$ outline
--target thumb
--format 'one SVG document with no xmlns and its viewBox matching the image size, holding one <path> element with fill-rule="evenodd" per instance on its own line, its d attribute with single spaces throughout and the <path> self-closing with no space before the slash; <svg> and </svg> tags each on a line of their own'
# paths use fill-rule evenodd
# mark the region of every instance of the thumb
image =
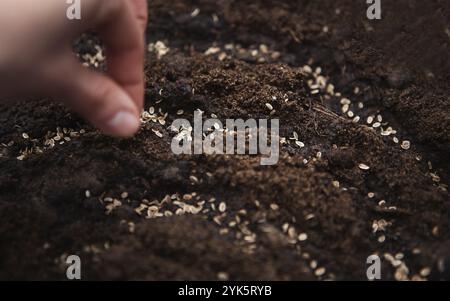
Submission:
<svg viewBox="0 0 450 301">
<path fill-rule="evenodd" d="M 138 131 L 140 125 L 139 110 L 132 98 L 113 80 L 106 76 L 81 66 L 78 62 L 72 62 L 70 80 L 65 80 L 61 85 L 58 95 L 61 99 L 83 117 L 106 134 L 118 137 L 130 137 Z"/>
</svg>

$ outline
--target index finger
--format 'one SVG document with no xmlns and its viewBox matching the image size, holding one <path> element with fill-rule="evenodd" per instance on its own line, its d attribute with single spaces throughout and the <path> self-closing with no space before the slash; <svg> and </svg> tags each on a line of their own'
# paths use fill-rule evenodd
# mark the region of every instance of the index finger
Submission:
<svg viewBox="0 0 450 301">
<path fill-rule="evenodd" d="M 144 37 L 134 10 L 133 4 L 126 0 L 108 0 L 103 2 L 98 15 L 98 19 L 95 25 L 95 29 L 105 44 L 107 52 L 107 63 L 108 73 L 116 83 L 122 87 L 130 96 L 135 102 L 138 108 L 142 109 L 143 105 L 144 87 Z"/>
<path fill-rule="evenodd" d="M 147 0 L 131 0 L 132 7 L 134 11 L 135 16 L 139 23 L 139 24 L 144 32 L 145 30 L 147 25 L 148 19 L 148 9 Z"/>
</svg>

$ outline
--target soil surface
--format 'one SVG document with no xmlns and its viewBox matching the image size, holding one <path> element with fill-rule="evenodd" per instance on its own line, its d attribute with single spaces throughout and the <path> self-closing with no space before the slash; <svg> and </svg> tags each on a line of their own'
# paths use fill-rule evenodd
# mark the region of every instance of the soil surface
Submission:
<svg viewBox="0 0 450 301">
<path fill-rule="evenodd" d="M 367 257 L 376 254 L 382 261 L 382 280 L 450 280 L 450 200 L 447 187 L 450 177 L 450 3 L 438 0 L 382 1 L 383 20 L 367 20 L 365 1 L 340 0 L 290 1 L 217 1 L 155 0 L 149 2 L 146 108 L 142 128 L 134 139 L 118 140 L 104 136 L 60 104 L 47 100 L 33 100 L 10 106 L 0 106 L 0 279 L 66 279 L 66 256 L 76 254 L 82 259 L 82 279 L 208 280 L 366 280 Z M 220 119 L 279 118 L 281 138 L 280 161 L 275 166 L 260 166 L 260 156 L 191 155 L 175 156 L 169 146 L 175 134 L 169 127 L 175 118 L 192 119 L 197 109 Z M 94 40 L 85 38 L 75 47 L 89 65 L 101 67 L 103 58 Z"/>
</svg>

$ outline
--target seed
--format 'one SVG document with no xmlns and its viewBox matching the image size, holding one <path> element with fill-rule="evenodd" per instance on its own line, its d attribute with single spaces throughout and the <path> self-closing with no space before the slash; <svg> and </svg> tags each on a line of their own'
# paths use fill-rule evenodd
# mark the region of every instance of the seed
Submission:
<svg viewBox="0 0 450 301">
<path fill-rule="evenodd" d="M 297 233 L 295 229 L 296 228 L 290 227 L 288 231 L 288 236 L 291 238 L 295 239 L 296 235 L 297 237 Z"/>
<path fill-rule="evenodd" d="M 346 104 L 342 106 L 342 111 L 344 114 L 348 112 L 349 108 L 349 106 L 350 105 Z"/>
<path fill-rule="evenodd" d="M 318 268 L 315 272 L 316 277 L 317 276 L 321 276 L 325 274 L 326 273 L 326 269 L 323 267 Z"/>
<path fill-rule="evenodd" d="M 22 136 L 24 139 L 29 139 L 29 135 L 27 133 L 23 133 Z"/>
<path fill-rule="evenodd" d="M 342 106 L 343 105 L 350 105 L 351 103 L 351 101 L 350 100 L 346 98 L 342 98 L 340 102 Z"/>
<path fill-rule="evenodd" d="M 369 116 L 367 119 L 367 124 L 371 124 L 374 120 L 374 117 L 373 116 Z"/>
<path fill-rule="evenodd" d="M 381 124 L 380 122 L 376 122 L 371 126 L 374 128 L 378 128 L 382 125 Z"/>
<path fill-rule="evenodd" d="M 360 163 L 359 166 L 360 169 L 363 170 L 368 170 L 371 168 L 369 166 L 363 163 Z"/>
<path fill-rule="evenodd" d="M 302 233 L 298 236 L 298 240 L 301 241 L 306 241 L 308 239 L 308 235 L 306 233 Z"/>
<path fill-rule="evenodd" d="M 421 254 L 421 250 L 418 248 L 414 248 L 412 251 L 412 252 L 414 255 L 418 255 Z"/>
<path fill-rule="evenodd" d="M 123 192 L 121 195 L 122 200 L 123 199 L 126 199 L 128 197 L 128 193 L 127 192 Z"/>
<path fill-rule="evenodd" d="M 381 235 L 378 239 L 379 244 L 380 243 L 383 243 L 384 242 L 386 238 L 385 235 Z"/>
<path fill-rule="evenodd" d="M 356 123 L 358 123 L 360 121 L 360 117 L 358 116 L 357 116 L 353 118 L 353 122 Z"/>
<path fill-rule="evenodd" d="M 310 220 L 314 218 L 315 216 L 315 215 L 311 213 L 312 214 L 309 214 L 305 216 L 305 220 Z"/>
<path fill-rule="evenodd" d="M 339 181 L 332 181 L 332 183 L 335 188 L 339 188 L 340 186 L 340 185 Z"/>
<path fill-rule="evenodd" d="M 164 137 L 163 136 L 163 134 L 157 130 L 152 129 L 152 130 L 155 134 L 157 136 L 160 138 Z"/>
<path fill-rule="evenodd" d="M 438 236 L 439 234 L 439 228 L 440 227 L 437 226 L 433 227 L 432 232 L 432 233 L 434 236 Z"/>
<path fill-rule="evenodd" d="M 199 15 L 200 13 L 200 9 L 199 8 L 195 8 L 194 11 L 191 12 L 191 17 L 195 17 Z"/>
<path fill-rule="evenodd" d="M 217 278 L 222 281 L 227 281 L 229 279 L 229 275 L 227 273 L 223 272 L 219 272 L 217 275 Z"/>
<path fill-rule="evenodd" d="M 222 213 L 226 211 L 226 204 L 223 202 L 222 201 L 219 205 L 219 211 L 222 212 Z"/>
<path fill-rule="evenodd" d="M 432 270 L 428 267 L 424 267 L 426 268 L 421 269 L 420 274 L 422 277 L 426 277 L 430 275 L 431 271 Z"/>
<path fill-rule="evenodd" d="M 375 195 L 375 193 L 371 192 L 369 192 L 368 195 L 369 198 L 373 198 Z"/>
<path fill-rule="evenodd" d="M 399 143 L 399 139 L 397 137 L 393 137 L 393 139 L 394 143 L 398 144 Z"/>
<path fill-rule="evenodd" d="M 410 145 L 410 141 L 406 140 L 401 143 L 401 148 L 405 150 L 406 150 L 410 149 L 411 143 Z"/>
<path fill-rule="evenodd" d="M 279 209 L 279 206 L 277 204 L 273 203 L 270 205 L 270 208 L 275 211 Z"/>
<path fill-rule="evenodd" d="M 302 70 L 306 73 L 312 73 L 312 68 L 310 66 L 306 65 L 304 66 L 303 66 Z"/>
<path fill-rule="evenodd" d="M 91 194 L 89 190 L 86 190 L 85 193 L 86 198 L 90 198 L 91 196 Z"/>
<path fill-rule="evenodd" d="M 299 141 L 295 141 L 295 144 L 301 148 L 305 147 L 305 144 L 303 142 Z"/>
<path fill-rule="evenodd" d="M 222 50 L 218 47 L 211 47 L 207 49 L 204 53 L 206 55 L 213 55 L 218 53 Z"/>
<path fill-rule="evenodd" d="M 268 109 L 272 111 L 273 110 L 273 106 L 269 103 L 267 103 L 265 104 Z"/>
</svg>

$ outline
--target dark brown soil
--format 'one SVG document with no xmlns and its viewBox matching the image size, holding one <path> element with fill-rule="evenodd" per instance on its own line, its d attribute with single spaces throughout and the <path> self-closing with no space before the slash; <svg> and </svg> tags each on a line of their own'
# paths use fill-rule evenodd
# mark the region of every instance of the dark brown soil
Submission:
<svg viewBox="0 0 450 301">
<path fill-rule="evenodd" d="M 65 258 L 69 253 L 81 256 L 83 279 L 208 280 L 264 280 L 366 279 L 366 258 L 375 253 L 382 258 L 382 279 L 450 279 L 450 200 L 447 188 L 450 177 L 450 35 L 449 2 L 437 0 L 383 1 L 383 20 L 368 21 L 365 1 L 340 0 L 336 1 L 218 1 L 150 0 L 149 42 L 163 41 L 171 50 L 159 59 L 149 52 L 147 71 L 146 109 L 154 108 L 168 114 L 165 126 L 152 122 L 146 123 L 135 139 L 117 140 L 103 136 L 59 104 L 43 100 L 26 102 L 12 106 L 0 105 L 0 233 L 0 279 L 65 279 Z M 280 161 L 276 166 L 259 166 L 259 156 L 174 156 L 170 150 L 172 134 L 167 128 L 182 109 L 184 118 L 191 119 L 196 108 L 220 118 L 280 118 L 280 136 L 290 138 L 296 131 L 305 148 L 299 148 L 292 141 L 282 146 Z M 322 68 L 322 72 L 343 96 L 364 104 L 364 108 L 350 107 L 362 118 L 358 124 L 341 112 L 340 98 L 310 93 L 307 74 L 300 68 L 306 64 Z M 195 205 L 203 200 L 205 212 L 147 219 L 147 209 L 140 215 L 134 210 L 142 204 L 154 204 L 162 213 L 178 209 L 175 194 L 184 203 Z M 397 131 L 398 144 L 366 123 L 366 117 L 379 114 Z M 52 148 L 44 147 L 43 141 L 55 135 L 57 127 L 86 132 Z M 210 56 L 203 53 L 215 45 L 222 50 Z M 85 41 L 77 50 L 85 53 L 93 50 Z M 412 142 L 409 151 L 399 147 L 404 139 Z M 122 204 L 113 209 L 109 198 L 120 200 Z M 220 202 L 226 203 L 225 215 L 218 211 Z M 226 51 L 228 58 L 220 57 L 227 44 L 234 44 Z M 295 240 L 300 233 L 307 233 L 306 241 Z M 367 172 L 358 168 L 360 162 L 371 167 Z M 17 159 L 26 149 L 33 152 L 24 158 Z M 266 44 L 269 52 L 261 51 L 260 44 Z M 269 116 L 268 102 L 276 111 Z"/>
</svg>

